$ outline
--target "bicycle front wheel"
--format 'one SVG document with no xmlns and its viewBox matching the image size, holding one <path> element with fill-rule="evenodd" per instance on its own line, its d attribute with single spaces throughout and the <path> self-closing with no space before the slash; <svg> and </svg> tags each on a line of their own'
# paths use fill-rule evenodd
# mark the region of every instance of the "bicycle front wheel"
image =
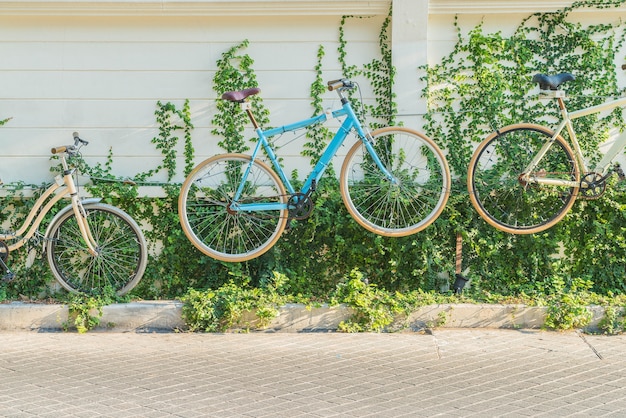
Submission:
<svg viewBox="0 0 626 418">
<path fill-rule="evenodd" d="M 179 215 L 184 232 L 192 244 L 203 253 L 216 259 L 229 262 L 241 262 L 260 256 L 272 247 L 281 235 L 286 225 L 288 216 L 287 205 L 287 197 L 282 182 L 271 168 L 261 161 L 255 159 L 236 205 L 254 204 L 258 207 L 247 210 L 232 208 L 233 198 L 242 181 L 243 175 L 251 161 L 251 157 L 243 154 L 225 154 L 212 157 L 199 164 L 190 174 L 182 185 L 179 201 Z M 264 210 L 263 205 L 272 206 Z"/>
<path fill-rule="evenodd" d="M 448 198 L 451 184 L 450 173 L 445 156 L 431 139 L 416 131 L 398 127 L 388 127 L 373 131 L 371 142 L 385 171 L 380 168 L 361 141 L 355 144 L 349 151 L 342 166 L 340 181 L 341 194 L 348 211 L 357 222 L 368 230 L 383 236 L 401 237 L 421 231 L 437 219 L 444 208 Z"/>
<path fill-rule="evenodd" d="M 46 246 L 48 262 L 55 277 L 62 286 L 69 291 L 90 293 L 99 292 L 108 287 L 112 289 L 119 295 L 125 294 L 135 287 L 141 279 L 145 270 L 147 261 L 147 245 L 141 229 L 131 217 L 119 208 L 100 203 L 84 204 L 90 231 L 97 244 L 98 255 L 94 256 L 88 251 L 73 210 L 68 211 L 51 225 Z"/>
<path fill-rule="evenodd" d="M 554 134 L 550 129 L 538 125 L 524 124 L 517 124 L 505 127 L 493 133 L 480 144 L 474 153 L 469 165 L 467 183 L 471 201 L 478 213 L 491 225 L 503 231 L 515 234 L 528 234 L 542 231 L 554 225 L 562 219 L 573 205 L 580 188 L 558 182 L 569 181 L 578 184 L 580 175 L 574 155 L 570 147 L 561 136 L 557 136 L 531 173 L 524 173 L 531 161 L 536 157 L 543 146 L 550 142 Z M 542 181 L 551 179 L 550 184 Z"/>
</svg>

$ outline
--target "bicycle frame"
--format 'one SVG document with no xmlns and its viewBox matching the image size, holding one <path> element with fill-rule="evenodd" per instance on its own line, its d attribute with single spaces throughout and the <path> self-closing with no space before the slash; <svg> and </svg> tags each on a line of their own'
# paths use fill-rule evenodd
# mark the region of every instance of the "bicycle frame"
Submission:
<svg viewBox="0 0 626 418">
<path fill-rule="evenodd" d="M 244 173 L 240 184 L 229 209 L 236 211 L 282 210 L 287 208 L 288 204 L 272 203 L 259 203 L 241 204 L 237 203 L 243 191 L 252 166 L 262 147 L 271 162 L 276 172 L 289 193 L 293 195 L 296 191 L 284 172 L 278 161 L 278 158 L 271 146 L 268 138 L 281 134 L 298 130 L 319 123 L 326 122 L 329 117 L 336 118 L 347 116 L 326 148 L 318 161 L 306 179 L 300 192 L 306 194 L 314 190 L 334 156 L 342 145 L 350 132 L 354 130 L 365 145 L 371 157 L 390 181 L 394 183 L 395 179 L 384 166 L 369 140 L 370 136 L 363 128 L 348 100 L 339 92 L 343 108 L 315 116 L 301 121 L 264 131 L 258 125 L 252 116 L 250 103 L 244 103 L 244 109 L 250 118 L 255 128 L 256 133 L 259 138 L 251 155 L 251 161 Z"/>
<path fill-rule="evenodd" d="M 60 157 L 63 170 L 63 175 L 57 175 L 53 184 L 38 198 L 21 227 L 17 231 L 10 233 L 4 233 L 0 234 L 0 240 L 18 240 L 7 246 L 10 252 L 20 248 L 31 238 L 36 234 L 44 218 L 56 203 L 62 199 L 69 196 L 72 203 L 58 213 L 61 214 L 68 210 L 73 210 L 80 230 L 85 243 L 90 253 L 95 256 L 98 255 L 97 246 L 87 223 L 85 212 L 78 194 L 76 185 L 72 176 L 74 170 L 68 168 L 65 156 L 61 155 Z M 46 231 L 45 238 L 48 235 Z"/>
<path fill-rule="evenodd" d="M 581 117 L 620 107 L 626 106 L 626 98 L 621 98 L 587 108 L 568 113 L 563 99 L 564 95 L 562 91 L 556 91 L 554 94 L 560 110 L 562 118 L 560 123 L 555 130 L 551 140 L 547 141 L 526 169 L 525 173 L 532 173 L 534 169 L 563 130 L 566 128 L 572 143 L 579 167 L 583 173 L 589 172 L 585 163 L 583 154 L 574 129 L 572 121 Z M 594 169 L 595 172 L 604 175 L 608 172 L 611 163 L 619 153 L 622 150 L 626 147 L 626 133 L 622 133 L 617 137 L 612 145 Z M 571 187 L 578 187 L 581 185 L 576 182 L 557 179 L 552 179 L 545 177 L 532 177 L 528 174 L 524 176 L 526 181 L 542 184 Z"/>
</svg>

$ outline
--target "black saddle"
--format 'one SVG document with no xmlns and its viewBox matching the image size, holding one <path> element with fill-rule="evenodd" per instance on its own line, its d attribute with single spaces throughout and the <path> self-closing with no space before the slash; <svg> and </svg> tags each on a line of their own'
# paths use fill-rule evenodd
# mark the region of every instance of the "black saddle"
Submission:
<svg viewBox="0 0 626 418">
<path fill-rule="evenodd" d="M 560 85 L 567 81 L 575 80 L 575 76 L 570 73 L 561 73 L 559 74 L 553 75 L 537 74 L 532 77 L 532 82 L 539 84 L 541 90 L 558 90 Z"/>
</svg>

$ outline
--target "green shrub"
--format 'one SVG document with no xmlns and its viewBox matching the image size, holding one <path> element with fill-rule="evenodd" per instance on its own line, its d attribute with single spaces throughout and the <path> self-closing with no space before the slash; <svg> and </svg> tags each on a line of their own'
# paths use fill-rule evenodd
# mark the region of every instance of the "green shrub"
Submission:
<svg viewBox="0 0 626 418">
<path fill-rule="evenodd" d="M 251 287 L 246 284 L 240 286 L 230 281 L 215 290 L 201 290 L 190 289 L 181 299 L 183 303 L 182 316 L 190 331 L 217 332 L 222 332 L 234 327 L 242 328 L 246 330 L 252 327 L 257 328 L 262 328 L 278 315 L 278 307 L 287 300 L 282 293 L 282 287 L 285 283 L 285 278 L 280 274 L 274 274 L 273 279 L 266 283 L 264 287 Z M 253 326 L 243 321 L 244 313 L 254 313 L 258 323 Z"/>
</svg>

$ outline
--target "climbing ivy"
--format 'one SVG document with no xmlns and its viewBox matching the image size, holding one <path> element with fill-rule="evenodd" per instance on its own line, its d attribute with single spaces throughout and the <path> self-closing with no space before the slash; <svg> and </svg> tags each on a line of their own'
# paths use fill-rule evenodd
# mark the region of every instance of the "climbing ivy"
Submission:
<svg viewBox="0 0 626 418">
<path fill-rule="evenodd" d="M 219 96 L 228 91 L 235 91 L 259 86 L 252 66 L 255 61 L 247 54 L 240 54 L 240 51 L 249 45 L 249 41 L 245 40 L 222 54 L 222 58 L 217 61 L 217 70 L 213 80 L 215 90 Z M 224 100 L 216 100 L 217 111 L 212 119 L 212 123 L 215 127 L 211 133 L 222 138 L 218 143 L 226 152 L 238 153 L 247 151 L 249 147 L 243 133 L 246 127 L 250 126 L 250 121 L 244 112 L 239 108 L 239 104 Z M 260 126 L 266 126 L 269 122 L 268 116 L 270 112 L 264 107 L 261 95 L 254 95 L 249 98 L 254 116 Z"/>
<path fill-rule="evenodd" d="M 374 104 L 364 104 L 364 113 L 377 118 L 377 122 L 371 124 L 374 128 L 394 125 L 397 111 L 393 89 L 395 74 L 395 69 L 392 64 L 392 55 L 390 35 L 392 16 L 392 8 L 390 7 L 388 14 L 384 20 L 379 35 L 379 48 L 380 56 L 364 64 L 362 68 L 348 64 L 347 42 L 345 38 L 346 27 L 349 21 L 366 19 L 372 17 L 354 16 L 343 16 L 339 28 L 339 40 L 338 53 L 344 77 L 352 79 L 364 76 L 371 85 L 376 100 Z M 361 103 L 353 99 L 355 111 L 360 109 Z"/>
<path fill-rule="evenodd" d="M 577 2 L 567 8 L 551 13 L 536 13 L 523 20 L 510 37 L 500 32 L 486 34 L 482 23 L 464 35 L 456 18 L 454 24 L 457 34 L 457 42 L 452 53 L 445 57 L 439 65 L 421 67 L 425 74 L 420 78 L 426 83 L 422 94 L 427 100 L 429 111 L 425 116 L 427 132 L 448 150 L 448 161 L 457 174 L 464 176 L 474 145 L 495 129 L 509 124 L 522 122 L 549 123 L 555 121 L 560 114 L 552 101 L 538 98 L 536 86 L 530 80 L 535 73 L 572 72 L 577 80 L 567 84 L 568 106 L 573 109 L 599 104 L 608 97 L 621 95 L 624 91 L 618 87 L 615 68 L 616 54 L 624 44 L 624 33 L 621 22 L 586 26 L 568 21 L 571 11 L 584 7 L 606 7 L 622 4 L 623 0 L 603 1 Z M 589 117 L 577 123 L 576 128 L 586 152 L 597 149 L 598 143 L 605 139 L 608 128 L 614 125 L 624 128 L 621 112 L 617 111 L 603 117 Z"/>
<path fill-rule="evenodd" d="M 314 166 L 321 156 L 332 135 L 331 131 L 326 127 L 320 124 L 316 124 L 308 128 L 306 137 L 310 140 L 303 145 L 302 155 L 310 158 L 310 165 Z M 315 79 L 311 86 L 310 90 L 312 99 L 313 116 L 319 114 L 324 111 L 322 104 L 324 94 L 328 93 L 327 85 L 323 77 L 322 64 L 322 59 L 325 54 L 324 47 L 320 45 L 317 55 L 318 61 L 315 67 Z M 334 176 L 334 170 L 331 165 L 328 169 L 326 175 L 330 177 Z"/>
<path fill-rule="evenodd" d="M 191 132 L 193 128 L 191 121 L 190 109 L 188 100 L 186 100 L 182 110 L 178 110 L 174 104 L 157 102 L 157 108 L 155 114 L 159 129 L 159 135 L 151 141 L 155 145 L 156 149 L 160 150 L 164 158 L 161 164 L 154 169 L 142 173 L 137 176 L 137 180 L 141 180 L 149 178 L 164 168 L 167 173 L 167 180 L 171 181 L 176 174 L 176 149 L 179 139 L 175 134 L 178 131 L 182 131 L 185 139 L 184 155 L 186 164 L 183 172 L 187 174 L 191 171 L 194 152 L 191 140 Z"/>
</svg>

